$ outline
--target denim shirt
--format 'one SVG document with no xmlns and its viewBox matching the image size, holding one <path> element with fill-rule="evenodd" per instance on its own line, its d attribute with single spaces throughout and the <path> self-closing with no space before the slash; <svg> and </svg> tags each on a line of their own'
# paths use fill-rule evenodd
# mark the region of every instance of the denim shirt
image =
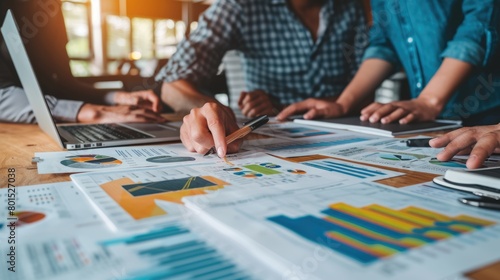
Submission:
<svg viewBox="0 0 500 280">
<path fill-rule="evenodd" d="M 402 66 L 407 74 L 412 98 L 416 98 L 423 90 L 440 67 L 444 58 L 452 58 L 466 62 L 475 66 L 475 71 L 461 85 L 451 98 L 441 113 L 440 117 L 466 119 L 470 116 L 500 105 L 500 57 L 498 53 L 499 42 L 498 38 L 500 1 L 495 0 L 371 0 L 374 21 L 370 34 L 370 44 L 366 51 L 363 59 L 378 58 L 389 62 L 396 66 Z"/>
</svg>

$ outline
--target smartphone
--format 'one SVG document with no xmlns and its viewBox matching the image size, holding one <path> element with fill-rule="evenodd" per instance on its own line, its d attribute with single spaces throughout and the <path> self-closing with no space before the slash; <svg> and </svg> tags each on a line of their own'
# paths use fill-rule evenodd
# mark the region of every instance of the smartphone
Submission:
<svg viewBox="0 0 500 280">
<path fill-rule="evenodd" d="M 409 147 L 430 147 L 429 142 L 432 138 L 419 138 L 415 139 L 407 139 L 406 141 L 406 145 Z"/>
</svg>

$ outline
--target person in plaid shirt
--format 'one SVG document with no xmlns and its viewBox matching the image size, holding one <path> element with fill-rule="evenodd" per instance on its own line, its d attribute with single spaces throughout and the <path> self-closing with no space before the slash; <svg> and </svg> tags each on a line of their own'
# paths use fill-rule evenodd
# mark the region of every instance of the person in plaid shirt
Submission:
<svg viewBox="0 0 500 280">
<path fill-rule="evenodd" d="M 225 53 L 230 50 L 237 50 L 243 54 L 244 69 L 248 91 L 241 94 L 239 105 L 244 115 L 251 117 L 264 114 L 275 115 L 285 106 L 310 98 L 334 99 L 342 92 L 356 72 L 367 43 L 366 21 L 360 1 L 341 0 L 217 0 L 200 16 L 198 28 L 179 44 L 177 51 L 156 77 L 156 81 L 162 81 L 162 101 L 177 111 L 187 111 L 193 108 L 201 107 L 208 102 L 215 104 L 219 112 L 225 112 L 226 130 L 231 131 L 237 128 L 234 116 L 230 110 L 202 91 L 203 87 L 209 83 L 218 70 Z M 213 141 L 208 141 L 204 147 L 211 148 Z M 192 120 L 201 125 L 205 120 Z M 208 128 L 202 125 L 203 131 L 207 132 Z"/>
</svg>

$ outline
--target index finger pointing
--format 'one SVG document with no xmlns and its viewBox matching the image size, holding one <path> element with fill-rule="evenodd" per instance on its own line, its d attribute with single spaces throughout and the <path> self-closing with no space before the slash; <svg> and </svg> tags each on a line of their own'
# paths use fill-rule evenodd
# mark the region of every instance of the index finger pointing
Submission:
<svg viewBox="0 0 500 280">
<path fill-rule="evenodd" d="M 227 149 L 226 137 L 225 133 L 226 129 L 223 115 L 225 111 L 217 109 L 218 106 L 214 103 L 206 103 L 201 109 L 202 113 L 206 119 L 206 123 L 211 134 L 213 139 L 215 148 L 219 157 L 223 157 L 226 155 Z"/>
</svg>

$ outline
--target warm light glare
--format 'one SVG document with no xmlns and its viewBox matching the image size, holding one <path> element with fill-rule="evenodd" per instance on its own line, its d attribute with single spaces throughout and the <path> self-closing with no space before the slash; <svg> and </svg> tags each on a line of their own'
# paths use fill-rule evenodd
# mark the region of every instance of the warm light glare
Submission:
<svg viewBox="0 0 500 280">
<path fill-rule="evenodd" d="M 174 21 L 169 19 L 169 20 L 166 21 L 167 28 L 172 29 L 176 28 L 175 27 L 175 23 Z"/>
<path fill-rule="evenodd" d="M 130 59 L 133 60 L 137 60 L 141 59 L 142 55 L 141 52 L 137 51 L 134 51 L 130 53 Z"/>
</svg>

